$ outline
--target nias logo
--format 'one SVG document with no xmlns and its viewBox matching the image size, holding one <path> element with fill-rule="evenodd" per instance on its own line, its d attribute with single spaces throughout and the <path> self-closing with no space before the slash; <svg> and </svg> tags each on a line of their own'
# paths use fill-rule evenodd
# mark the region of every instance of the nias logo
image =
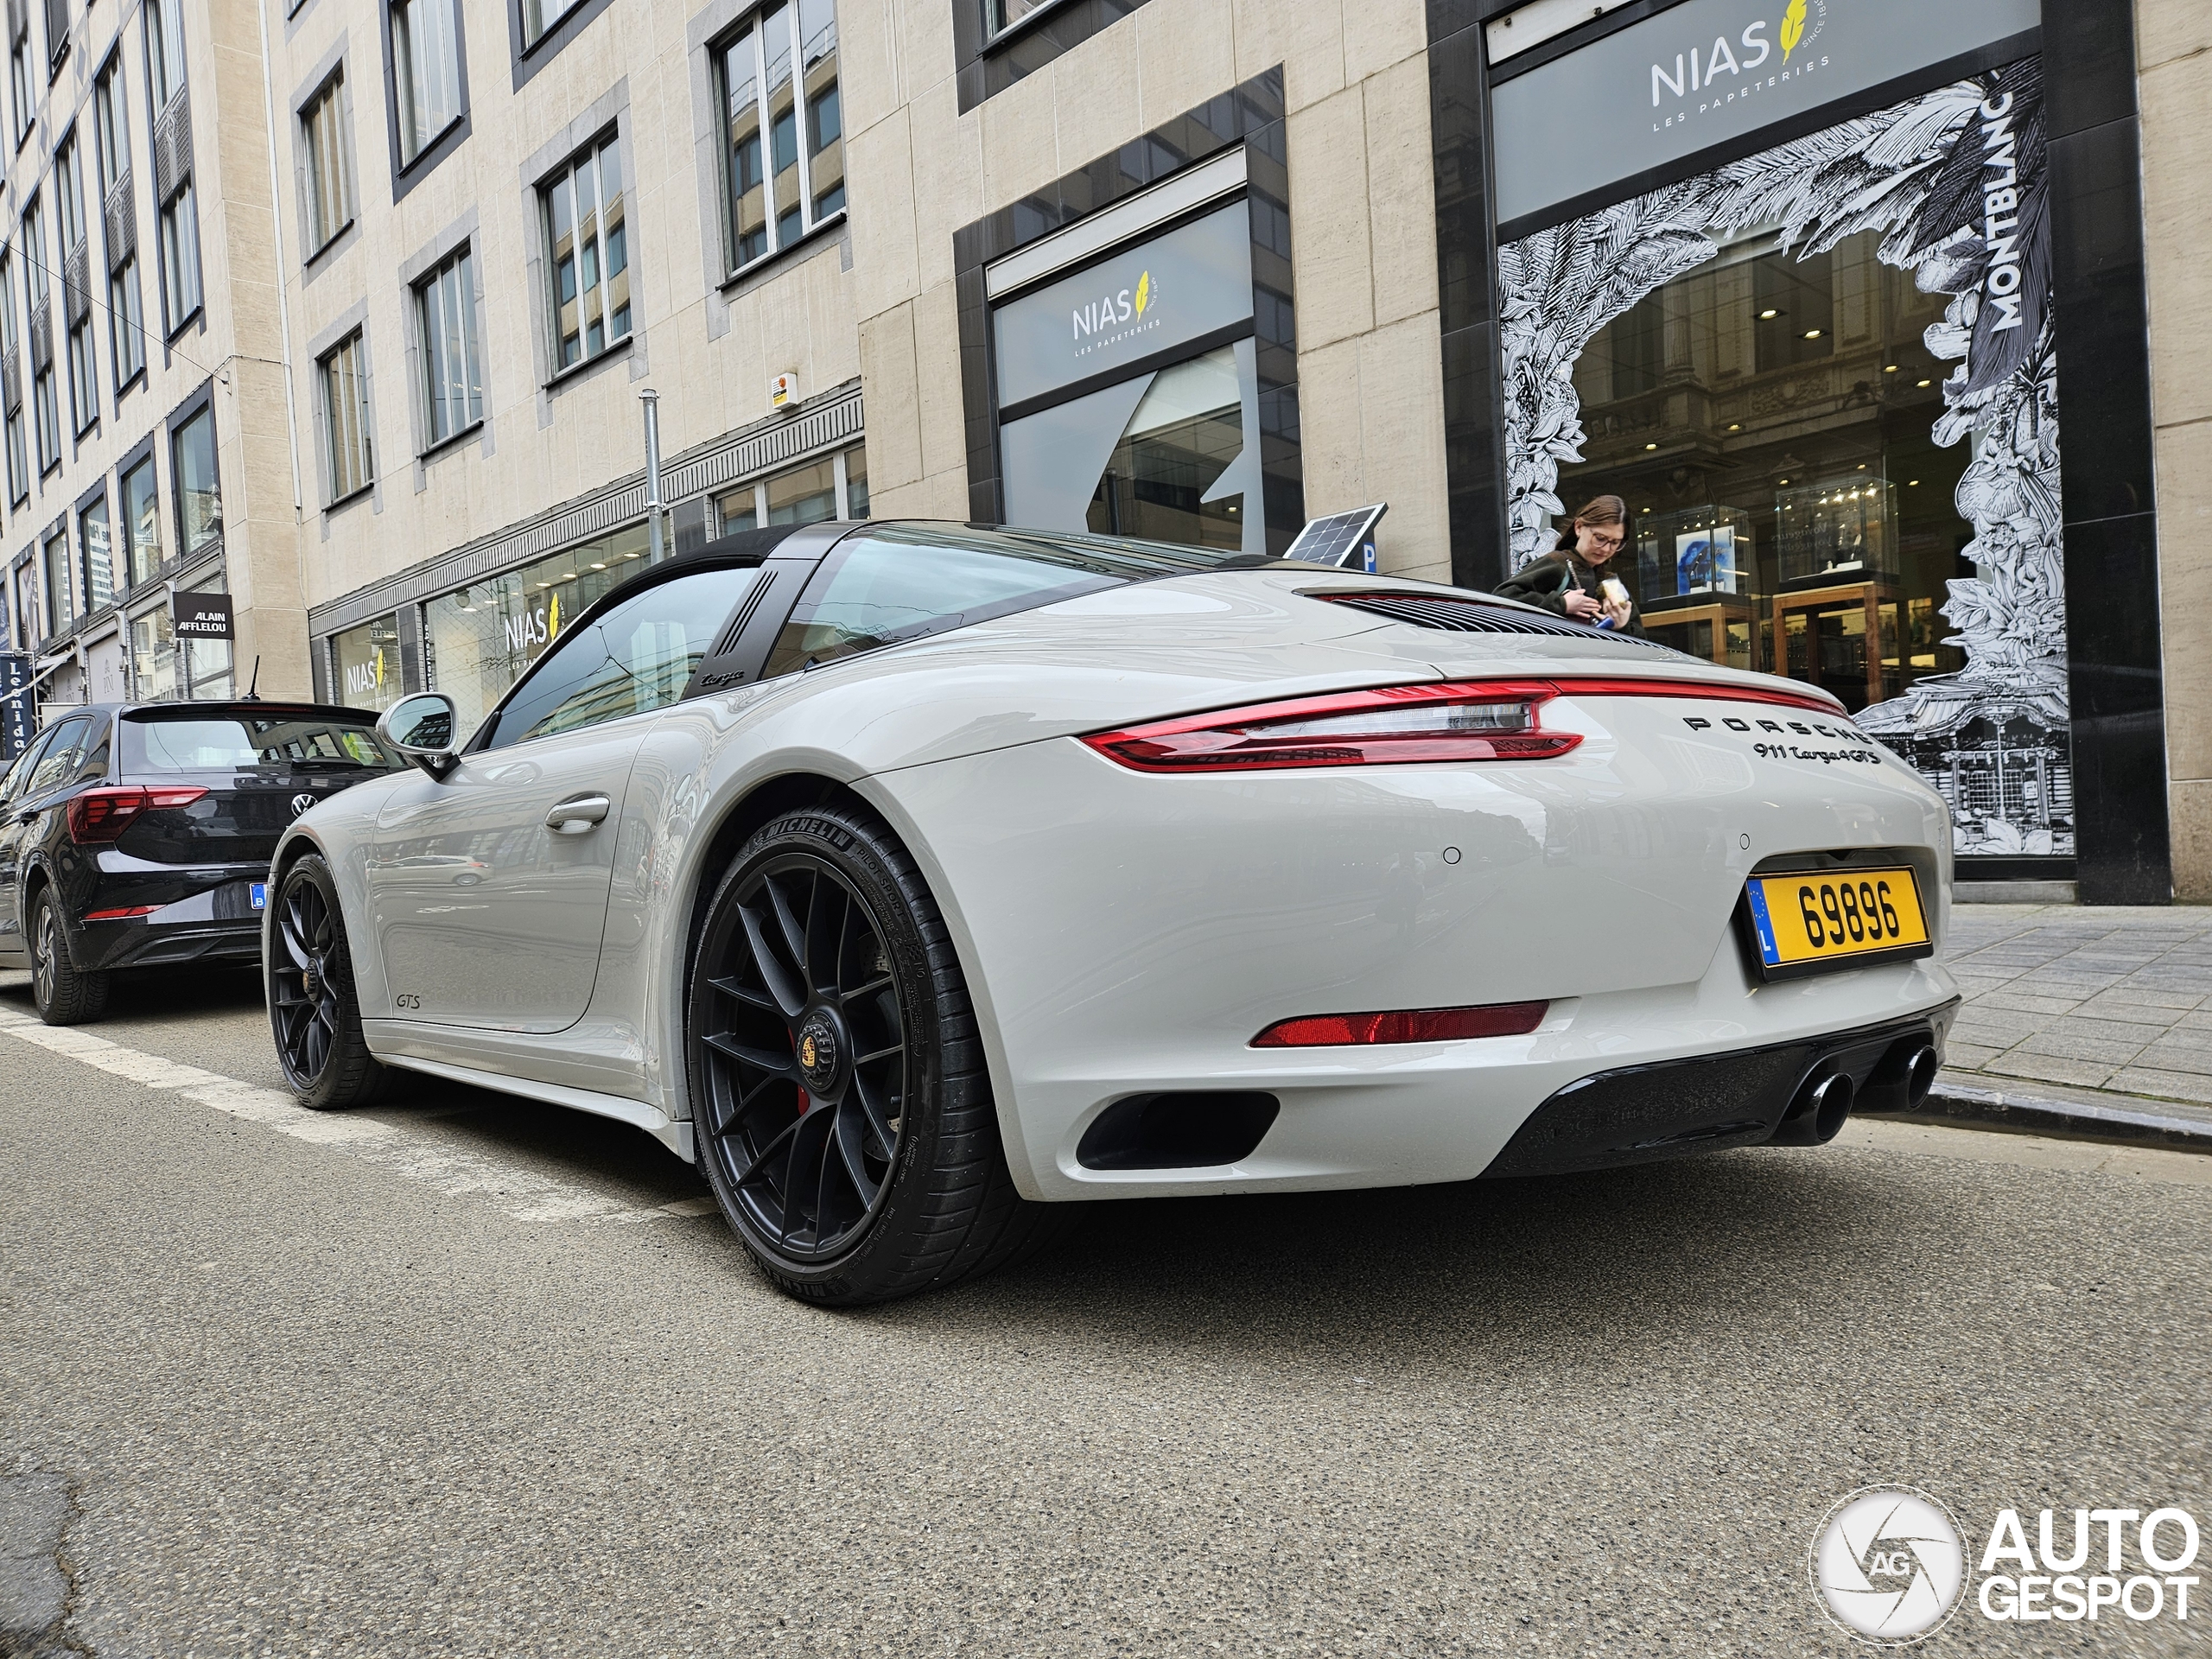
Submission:
<svg viewBox="0 0 2212 1659">
<path fill-rule="evenodd" d="M 1134 287 L 1103 293 L 1098 298 L 1071 310 L 1071 332 L 1077 358 L 1159 327 L 1158 291 L 1149 270 L 1145 270 Z"/>
<path fill-rule="evenodd" d="M 559 594 L 555 594 L 548 603 L 531 607 L 520 615 L 505 618 L 505 641 L 509 655 L 523 655 L 541 648 L 556 636 L 560 622 Z"/>
<path fill-rule="evenodd" d="M 1696 41 L 1675 54 L 1671 67 L 1662 60 L 1650 65 L 1651 107 L 1660 110 L 1669 97 L 1678 102 L 1699 97 L 1696 114 L 1727 105 L 1758 91 L 1775 87 L 1827 64 L 1827 58 L 1814 59 L 1809 49 L 1825 31 L 1828 0 L 1790 0 L 1770 40 L 1770 25 L 1764 19 L 1750 23 L 1732 41 L 1725 33 L 1715 37 L 1709 49 Z M 1691 113 L 1686 109 L 1655 124 L 1655 129 L 1678 124 Z M 1759 73 L 1774 58 L 1777 44 L 1782 55 L 1770 73 Z"/>
<path fill-rule="evenodd" d="M 383 646 L 378 645 L 369 661 L 348 665 L 346 670 L 346 684 L 349 696 L 368 696 L 380 693 L 385 683 L 385 660 Z"/>
</svg>

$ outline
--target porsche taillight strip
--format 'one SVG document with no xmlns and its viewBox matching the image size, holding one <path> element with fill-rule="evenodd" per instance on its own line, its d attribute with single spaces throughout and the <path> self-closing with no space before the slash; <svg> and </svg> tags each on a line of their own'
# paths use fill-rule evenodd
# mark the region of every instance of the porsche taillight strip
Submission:
<svg viewBox="0 0 2212 1659">
<path fill-rule="evenodd" d="M 1542 729 L 1542 705 L 1561 697 L 1646 696 L 1759 703 L 1847 717 L 1840 702 L 1814 688 L 1747 686 L 1624 676 L 1433 683 L 1326 694 L 1186 716 L 1084 737 L 1084 741 L 1103 756 L 1131 769 L 1157 773 L 1230 772 L 1366 765 L 1545 760 L 1566 754 L 1583 741 L 1581 734 Z"/>
</svg>

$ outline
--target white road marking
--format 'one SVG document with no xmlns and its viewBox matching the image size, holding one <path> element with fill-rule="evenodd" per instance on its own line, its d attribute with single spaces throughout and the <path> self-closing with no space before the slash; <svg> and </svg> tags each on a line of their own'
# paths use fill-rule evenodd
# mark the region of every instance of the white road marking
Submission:
<svg viewBox="0 0 2212 1659">
<path fill-rule="evenodd" d="M 514 1219 L 534 1222 L 585 1220 L 628 1223 L 656 1219 L 698 1217 L 717 1213 L 712 1198 L 690 1198 L 653 1206 L 637 1206 L 573 1183 L 519 1169 L 474 1152 L 411 1135 L 401 1126 L 366 1115 L 315 1112 L 302 1107 L 287 1093 L 251 1084 L 172 1059 L 122 1046 L 74 1027 L 53 1027 L 0 1008 L 0 1033 L 143 1086 L 164 1091 L 311 1144 L 339 1148 L 448 1196 L 481 1196 Z"/>
</svg>

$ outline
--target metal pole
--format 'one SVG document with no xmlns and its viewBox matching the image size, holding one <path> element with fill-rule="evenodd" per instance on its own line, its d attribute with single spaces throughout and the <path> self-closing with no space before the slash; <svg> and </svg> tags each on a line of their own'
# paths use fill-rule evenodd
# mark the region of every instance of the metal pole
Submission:
<svg viewBox="0 0 2212 1659">
<path fill-rule="evenodd" d="M 659 436 L 658 421 L 658 391 L 648 387 L 639 393 L 643 404 L 646 465 L 647 509 L 650 526 L 649 563 L 658 564 L 664 552 Z"/>
</svg>

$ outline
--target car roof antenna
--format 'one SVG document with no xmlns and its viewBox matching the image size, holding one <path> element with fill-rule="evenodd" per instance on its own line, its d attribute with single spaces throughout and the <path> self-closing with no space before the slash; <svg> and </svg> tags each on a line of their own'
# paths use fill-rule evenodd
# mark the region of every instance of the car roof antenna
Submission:
<svg viewBox="0 0 2212 1659">
<path fill-rule="evenodd" d="M 261 701 L 257 696 L 257 678 L 260 657 L 257 654 L 251 677 L 249 689 L 241 700 L 247 702 Z"/>
</svg>

